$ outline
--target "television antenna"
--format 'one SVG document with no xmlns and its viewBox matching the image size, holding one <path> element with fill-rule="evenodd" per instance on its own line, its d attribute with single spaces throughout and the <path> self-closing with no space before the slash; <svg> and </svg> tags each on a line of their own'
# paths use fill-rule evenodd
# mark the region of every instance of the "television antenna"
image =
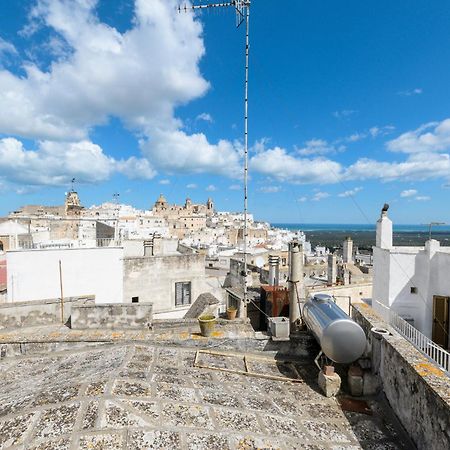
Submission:
<svg viewBox="0 0 450 450">
<path fill-rule="evenodd" d="M 71 192 L 75 192 L 74 187 L 76 179 L 74 178 L 72 178 L 71 183 Z"/>
<path fill-rule="evenodd" d="M 247 218 L 248 214 L 248 90 L 249 68 L 249 28 L 250 8 L 251 0 L 236 0 L 232 1 L 215 3 L 211 2 L 199 3 L 194 1 L 190 6 L 186 4 L 183 6 L 179 5 L 178 12 L 185 12 L 197 10 L 231 7 L 235 9 L 236 17 L 236 27 L 239 28 L 242 23 L 246 22 L 245 45 L 245 78 L 244 101 L 244 228 L 243 226 L 244 236 L 243 250 L 244 256 L 244 269 L 243 273 L 244 285 L 244 294 L 243 298 L 244 308 L 241 315 L 246 317 L 247 313 L 246 310 L 248 302 L 247 261 L 247 252 L 248 230 Z"/>
<path fill-rule="evenodd" d="M 447 224 L 443 222 L 429 222 L 431 223 L 427 224 L 429 228 L 429 240 L 431 240 L 432 236 L 432 227 L 437 226 L 443 226 Z"/>
</svg>

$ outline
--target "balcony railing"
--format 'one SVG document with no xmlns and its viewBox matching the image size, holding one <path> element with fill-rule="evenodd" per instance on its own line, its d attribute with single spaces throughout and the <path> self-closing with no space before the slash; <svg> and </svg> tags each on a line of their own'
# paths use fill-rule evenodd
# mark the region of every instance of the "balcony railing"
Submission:
<svg viewBox="0 0 450 450">
<path fill-rule="evenodd" d="M 433 361 L 446 372 L 450 377 L 450 353 L 435 343 L 410 324 L 391 309 L 379 302 L 375 301 L 380 306 L 377 310 L 392 327 L 416 347 L 416 348 Z"/>
</svg>

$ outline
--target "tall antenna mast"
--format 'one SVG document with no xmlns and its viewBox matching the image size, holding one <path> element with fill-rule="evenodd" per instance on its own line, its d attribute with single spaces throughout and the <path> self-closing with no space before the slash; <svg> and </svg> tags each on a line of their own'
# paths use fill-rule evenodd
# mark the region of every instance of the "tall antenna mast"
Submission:
<svg viewBox="0 0 450 450">
<path fill-rule="evenodd" d="M 247 252 L 248 230 L 247 218 L 248 216 L 248 92 L 249 70 L 249 28 L 250 8 L 251 0 L 235 0 L 226 2 L 197 4 L 193 1 L 192 5 L 178 6 L 178 12 L 201 9 L 229 7 L 235 8 L 236 14 L 236 25 L 238 29 L 245 20 L 246 24 L 245 66 L 245 81 L 244 104 L 244 230 L 244 281 L 244 289 L 243 308 L 240 308 L 240 316 L 247 317 L 248 292 L 247 271 Z"/>
</svg>

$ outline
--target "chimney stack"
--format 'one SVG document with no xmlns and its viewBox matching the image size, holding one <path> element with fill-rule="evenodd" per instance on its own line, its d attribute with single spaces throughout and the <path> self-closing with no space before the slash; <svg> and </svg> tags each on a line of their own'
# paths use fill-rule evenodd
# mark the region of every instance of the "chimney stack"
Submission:
<svg viewBox="0 0 450 450">
<path fill-rule="evenodd" d="M 380 218 L 377 222 L 376 227 L 376 246 L 383 249 L 391 249 L 393 246 L 393 225 L 387 214 L 388 209 L 389 205 L 385 204 L 382 210 Z"/>
<path fill-rule="evenodd" d="M 336 255 L 334 254 L 329 254 L 328 257 L 328 285 L 333 285 L 336 283 L 337 275 L 337 270 Z"/>
<path fill-rule="evenodd" d="M 290 264 L 289 271 L 289 291 L 290 313 L 290 319 L 291 331 L 295 331 L 298 328 L 301 315 L 300 310 L 301 306 L 300 303 L 304 303 L 304 298 L 305 296 L 304 291 L 303 268 L 303 249 L 302 244 L 299 244 L 298 241 L 292 241 L 289 246 L 290 250 L 289 257 Z"/>
<path fill-rule="evenodd" d="M 279 284 L 279 267 L 280 257 L 275 255 L 269 255 L 269 285 L 272 286 L 278 286 Z"/>
<path fill-rule="evenodd" d="M 353 242 L 351 238 L 352 237 L 348 237 L 344 240 L 343 245 L 343 262 L 346 263 L 352 263 L 353 261 Z"/>
</svg>

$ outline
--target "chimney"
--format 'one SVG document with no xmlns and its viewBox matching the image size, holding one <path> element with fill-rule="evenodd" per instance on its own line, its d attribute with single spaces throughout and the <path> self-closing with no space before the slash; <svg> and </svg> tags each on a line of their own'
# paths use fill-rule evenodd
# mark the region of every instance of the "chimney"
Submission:
<svg viewBox="0 0 450 450">
<path fill-rule="evenodd" d="M 328 280 L 327 280 L 329 285 L 333 285 L 336 283 L 337 273 L 336 255 L 334 254 L 329 254 L 328 257 Z"/>
<path fill-rule="evenodd" d="M 304 303 L 304 296 L 303 263 L 303 246 L 296 241 L 292 241 L 290 244 L 290 251 L 289 258 L 290 262 L 289 273 L 289 293 L 290 315 L 291 332 L 298 328 L 300 317 L 300 303 Z"/>
<path fill-rule="evenodd" d="M 269 285 L 272 286 L 278 286 L 279 284 L 279 267 L 280 257 L 275 255 L 269 255 Z"/>
<path fill-rule="evenodd" d="M 351 238 L 352 237 L 348 237 L 344 240 L 343 245 L 343 262 L 346 263 L 352 263 L 353 261 L 353 242 Z"/>
<path fill-rule="evenodd" d="M 144 256 L 153 256 L 153 239 L 149 239 L 151 240 L 144 240 L 143 244 L 144 250 Z"/>
<path fill-rule="evenodd" d="M 387 210 L 388 206 L 386 205 L 382 210 L 380 218 L 377 222 L 376 229 L 376 246 L 383 249 L 391 249 L 393 246 L 393 225 L 387 214 Z"/>
</svg>

